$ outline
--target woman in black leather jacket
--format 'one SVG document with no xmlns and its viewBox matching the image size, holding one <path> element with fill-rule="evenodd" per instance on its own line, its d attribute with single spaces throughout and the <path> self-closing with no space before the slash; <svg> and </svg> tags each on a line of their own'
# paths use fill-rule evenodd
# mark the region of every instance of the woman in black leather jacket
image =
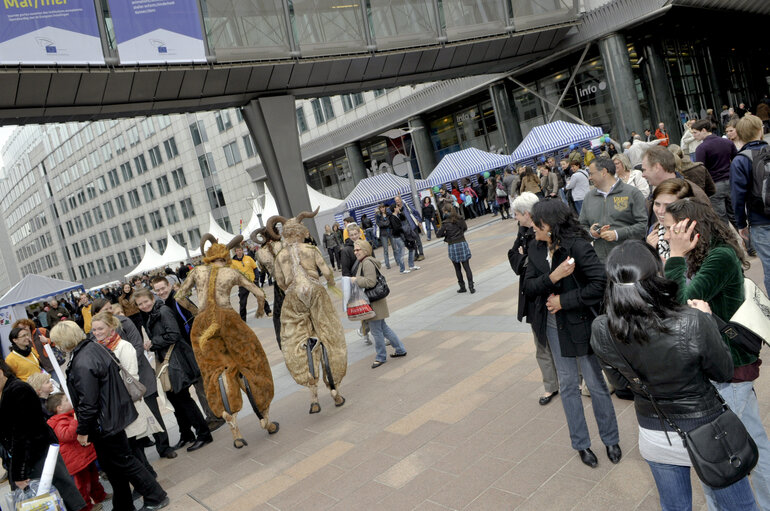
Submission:
<svg viewBox="0 0 770 511">
<path fill-rule="evenodd" d="M 564 408 L 573 448 L 578 451 L 582 462 L 594 469 L 597 465 L 597 457 L 590 449 L 591 443 L 579 389 L 579 377 L 581 373 L 591 393 L 592 407 L 601 438 L 606 447 L 608 457 L 612 463 L 618 463 L 622 456 L 615 410 L 598 361 L 590 347 L 591 324 L 599 307 L 606 283 L 605 271 L 588 238 L 588 234 L 579 224 L 577 218 L 570 208 L 559 199 L 546 199 L 535 204 L 531 210 L 536 242 L 530 245 L 524 287 L 528 299 L 545 301 L 545 310 L 537 310 L 531 320 L 533 328 L 539 337 L 548 340 L 556 367 L 562 404 Z"/>
<path fill-rule="evenodd" d="M 710 380 L 721 382 L 729 381 L 733 374 L 733 364 L 729 349 L 723 341 L 715 322 L 710 316 L 708 304 L 699 300 L 689 301 L 690 307 L 681 306 L 677 301 L 677 284 L 663 277 L 662 264 L 655 250 L 641 240 L 628 241 L 612 250 L 607 259 L 608 283 L 605 301 L 607 314 L 600 316 L 593 322 L 591 344 L 598 357 L 614 368 L 616 378 L 627 383 L 638 377 L 646 386 L 660 410 L 683 430 L 688 431 L 712 421 L 721 413 L 722 405 Z M 647 395 L 633 384 L 635 408 L 639 427 L 639 452 L 650 466 L 658 489 L 662 509 L 692 509 L 692 495 L 690 476 L 690 459 L 681 439 L 657 413 Z M 744 479 L 726 488 L 711 489 L 720 509 L 758 510 L 748 479 Z"/>
<path fill-rule="evenodd" d="M 469 289 L 471 294 L 475 293 L 475 290 L 472 271 L 469 263 L 471 256 L 470 249 L 464 235 L 467 228 L 465 221 L 460 217 L 455 208 L 445 206 L 443 213 L 443 222 L 441 228 L 437 231 L 436 236 L 444 238 L 444 240 L 448 245 L 448 256 L 452 262 L 457 276 L 459 286 L 458 293 L 465 293 L 466 289 L 462 271 L 464 269 L 467 277 Z"/>
</svg>

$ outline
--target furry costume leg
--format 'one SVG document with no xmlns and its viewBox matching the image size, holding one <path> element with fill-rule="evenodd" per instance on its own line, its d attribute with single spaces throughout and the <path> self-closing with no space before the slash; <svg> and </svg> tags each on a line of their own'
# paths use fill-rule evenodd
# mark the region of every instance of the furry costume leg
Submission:
<svg viewBox="0 0 770 511">
<path fill-rule="evenodd" d="M 233 413 L 230 407 L 228 397 L 228 387 L 226 371 L 218 376 L 218 382 L 224 410 L 222 416 L 225 420 L 230 428 L 233 436 L 233 444 L 235 448 L 239 449 L 248 444 L 241 434 L 237 421 L 237 412 Z"/>
</svg>

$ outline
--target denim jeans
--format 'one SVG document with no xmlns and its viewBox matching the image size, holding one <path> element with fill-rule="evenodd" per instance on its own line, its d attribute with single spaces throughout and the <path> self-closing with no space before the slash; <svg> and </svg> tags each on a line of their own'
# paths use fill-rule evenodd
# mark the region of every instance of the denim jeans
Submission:
<svg viewBox="0 0 770 511">
<path fill-rule="evenodd" d="M 741 420 L 757 445 L 759 452 L 759 460 L 757 465 L 751 473 L 751 485 L 753 487 L 760 509 L 770 509 L 770 442 L 762 423 L 757 399 L 752 382 L 728 383 L 713 383 L 730 408 Z M 716 490 L 704 486 L 704 491 L 710 511 L 736 509 L 743 509 L 719 504 L 715 494 Z"/>
<path fill-rule="evenodd" d="M 390 269 L 390 263 L 388 249 L 388 242 L 393 243 L 392 239 L 390 235 L 390 231 L 389 230 L 386 232 L 381 231 L 380 242 L 382 244 L 384 253 L 384 260 L 386 268 Z M 393 245 L 394 253 L 395 256 L 395 245 Z"/>
<path fill-rule="evenodd" d="M 762 264 L 764 272 L 764 277 L 765 291 L 770 290 L 770 224 L 768 225 L 750 226 L 750 238 Z"/>
<path fill-rule="evenodd" d="M 732 205 L 731 200 L 731 191 L 729 179 L 725 179 L 715 183 L 715 193 L 709 197 L 713 208 L 717 215 L 726 222 L 734 222 Z"/>
<path fill-rule="evenodd" d="M 691 471 L 690 467 L 665 464 L 647 461 L 655 480 L 659 495 L 662 511 L 692 511 L 692 504 Z M 725 488 L 719 489 L 708 488 L 704 485 L 704 491 L 709 490 L 720 505 L 719 509 L 749 511 L 759 510 L 756 504 L 748 478 L 744 477 L 743 479 Z"/>
<path fill-rule="evenodd" d="M 375 319 L 368 321 L 368 326 L 374 339 L 376 354 L 376 360 L 382 362 L 387 361 L 387 356 L 385 340 L 387 338 L 390 342 L 396 353 L 405 353 L 406 349 L 396 334 L 386 323 L 384 319 Z"/>
<path fill-rule="evenodd" d="M 547 335 L 558 377 L 560 394 L 568 425 L 572 446 L 576 450 L 584 450 L 592 446 L 585 418 L 582 399 L 579 387 L 579 368 L 591 394 L 592 406 L 602 442 L 607 446 L 619 444 L 619 436 L 614 407 L 597 358 L 594 354 L 576 357 L 562 357 L 557 329 L 552 326 L 547 326 Z"/>
<path fill-rule="evenodd" d="M 533 328 L 533 335 L 536 348 L 536 359 L 540 369 L 542 376 L 545 392 L 552 393 L 559 390 L 559 385 L 558 378 L 553 358 L 550 347 L 547 341 L 541 342 L 538 338 Z"/>
<path fill-rule="evenodd" d="M 583 200 L 579 200 L 581 201 L 574 201 L 574 204 L 577 211 L 578 215 L 580 214 L 582 208 Z"/>
<path fill-rule="evenodd" d="M 438 228 L 437 228 L 434 220 L 426 220 L 423 222 L 425 229 L 425 231 L 427 236 L 427 240 L 431 240 L 431 229 L 436 232 L 438 231 Z"/>
</svg>

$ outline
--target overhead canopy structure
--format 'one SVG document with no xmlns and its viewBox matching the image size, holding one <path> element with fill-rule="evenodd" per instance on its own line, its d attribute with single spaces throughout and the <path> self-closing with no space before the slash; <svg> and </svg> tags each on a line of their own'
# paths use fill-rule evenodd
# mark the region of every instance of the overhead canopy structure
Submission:
<svg viewBox="0 0 770 511">
<path fill-rule="evenodd" d="M 128 277 L 155 270 L 163 266 L 164 266 L 162 256 L 155 251 L 147 240 L 145 240 L 145 250 L 143 258 L 137 267 L 125 276 Z"/>
<path fill-rule="evenodd" d="M 512 154 L 513 162 L 520 162 L 577 143 L 586 143 L 590 140 L 598 138 L 603 135 L 602 129 L 598 127 L 586 126 L 559 121 L 534 127 Z"/>
<path fill-rule="evenodd" d="M 334 209 L 343 203 L 343 200 L 334 198 L 321 193 L 308 185 L 307 188 L 312 209 L 315 210 L 316 207 L 320 208 L 320 212 Z"/>
<path fill-rule="evenodd" d="M 468 177 L 479 173 L 496 169 L 515 163 L 510 155 L 500 155 L 487 152 L 474 148 L 469 148 L 445 155 L 433 171 L 427 178 L 427 182 L 432 186 L 440 185 Z"/>
<path fill-rule="evenodd" d="M 4 295 L 0 299 L 0 308 L 37 302 L 48 299 L 66 292 L 77 290 L 85 290 L 83 284 L 48 277 L 35 274 L 28 274 L 18 283 L 14 286 Z"/>
<path fill-rule="evenodd" d="M 167 266 L 187 260 L 189 256 L 186 249 L 182 246 L 171 236 L 170 232 L 167 231 L 167 241 L 166 248 L 161 257 L 163 266 Z"/>
<path fill-rule="evenodd" d="M 258 198 L 254 200 L 252 206 L 252 216 L 243 232 L 244 237 L 248 237 L 252 232 L 260 227 L 260 221 L 259 217 L 261 214 L 261 226 L 266 225 L 267 220 L 272 216 L 278 215 L 278 209 L 274 198 L 266 187 L 264 197 L 264 207 L 260 206 Z M 311 205 L 311 209 L 319 208 L 320 212 L 334 209 L 344 202 L 343 200 L 332 198 L 317 191 L 308 185 L 307 188 Z"/>
<path fill-rule="evenodd" d="M 218 242 L 222 244 L 226 244 L 230 242 L 236 235 L 229 233 L 218 224 L 211 213 L 209 213 L 210 221 L 209 227 L 207 232 L 211 234 L 216 238 Z"/>
<path fill-rule="evenodd" d="M 336 209 L 337 212 L 346 209 L 350 210 L 370 205 L 391 199 L 396 195 L 402 195 L 405 201 L 411 194 L 410 184 L 408 179 L 399 177 L 389 173 L 383 173 L 366 178 L 360 181 L 353 190 Z M 415 180 L 417 191 L 431 187 L 426 180 Z"/>
</svg>

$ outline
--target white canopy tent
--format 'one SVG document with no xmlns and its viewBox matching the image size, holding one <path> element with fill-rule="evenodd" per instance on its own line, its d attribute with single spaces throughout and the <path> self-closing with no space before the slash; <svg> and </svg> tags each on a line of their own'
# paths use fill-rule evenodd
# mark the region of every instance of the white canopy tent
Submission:
<svg viewBox="0 0 770 511">
<path fill-rule="evenodd" d="M 169 266 L 175 263 L 186 261 L 189 257 L 186 249 L 177 242 L 172 236 L 168 230 L 167 232 L 167 243 L 166 248 L 161 257 L 162 258 L 163 266 Z"/>
<path fill-rule="evenodd" d="M 279 214 L 276 202 L 274 198 L 266 187 L 264 198 L 265 207 L 260 207 L 258 199 L 255 199 L 252 206 L 253 214 L 243 233 L 246 239 L 252 232 L 260 227 L 259 216 L 261 214 L 262 226 L 266 225 L 267 220 L 271 217 Z M 332 198 L 317 191 L 308 185 L 307 187 L 311 206 L 311 209 L 320 208 L 320 212 L 332 210 L 344 202 L 343 200 Z"/>
<path fill-rule="evenodd" d="M 162 256 L 155 251 L 147 240 L 145 238 L 145 251 L 142 260 L 137 267 L 125 276 L 128 277 L 151 271 L 164 266 Z"/>
<path fill-rule="evenodd" d="M 230 242 L 236 235 L 229 233 L 218 224 L 211 213 L 209 213 L 210 219 L 210 223 L 207 232 L 211 234 L 216 238 L 218 242 L 222 244 L 226 244 Z"/>
</svg>

